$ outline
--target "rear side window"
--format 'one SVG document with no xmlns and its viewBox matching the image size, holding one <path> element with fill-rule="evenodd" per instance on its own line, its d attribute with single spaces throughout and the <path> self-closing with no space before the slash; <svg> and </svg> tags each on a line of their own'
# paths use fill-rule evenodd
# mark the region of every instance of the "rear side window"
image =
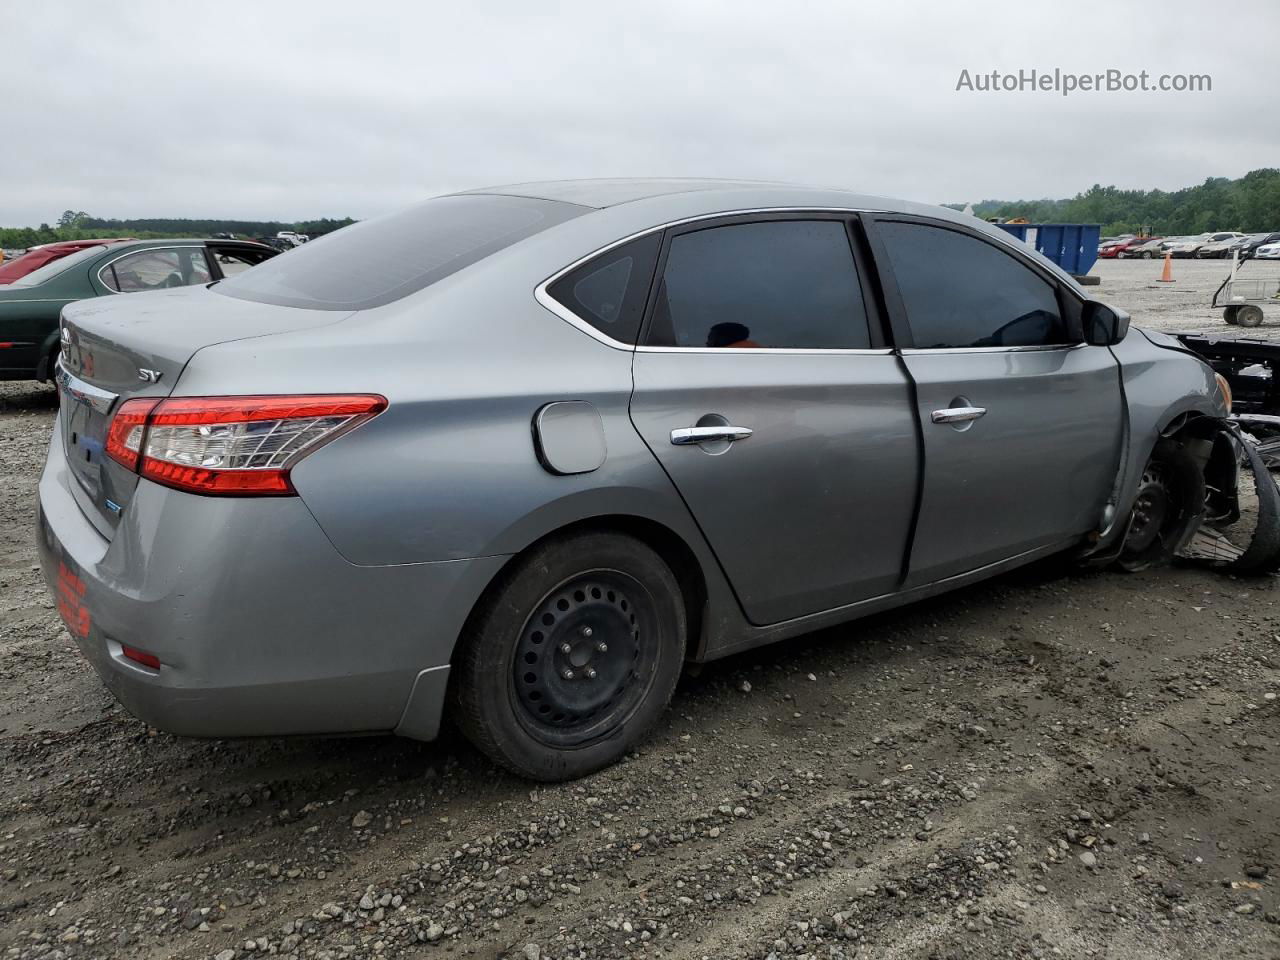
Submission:
<svg viewBox="0 0 1280 960">
<path fill-rule="evenodd" d="M 238 298 L 281 305 L 334 310 L 360 310 L 387 304 L 432 284 L 519 241 L 589 211 L 577 205 L 528 198 L 478 194 L 438 197 L 389 215 L 353 224 L 282 254 L 213 287 L 218 292 Z"/>
<path fill-rule="evenodd" d="M 173 249 L 149 249 L 112 261 L 98 273 L 103 283 L 116 292 L 127 293 L 208 283 L 212 279 L 203 248 L 190 247 Z"/>
<path fill-rule="evenodd" d="M 832 220 L 772 221 L 728 225 L 679 234 L 671 239 L 647 341 L 648 345 L 699 348 L 865 349 L 870 346 L 867 316 L 845 224 Z"/>
<path fill-rule="evenodd" d="M 635 344 L 643 316 L 647 296 L 661 241 L 661 232 L 655 232 L 607 251 L 550 284 L 546 291 L 570 311 L 610 338 L 629 344 Z"/>
<path fill-rule="evenodd" d="M 961 348 L 1064 345 L 1070 342 L 1053 286 L 1028 267 L 994 245 L 956 231 L 914 223 L 879 222 L 876 229 L 883 240 L 903 301 L 916 348 Z"/>
</svg>

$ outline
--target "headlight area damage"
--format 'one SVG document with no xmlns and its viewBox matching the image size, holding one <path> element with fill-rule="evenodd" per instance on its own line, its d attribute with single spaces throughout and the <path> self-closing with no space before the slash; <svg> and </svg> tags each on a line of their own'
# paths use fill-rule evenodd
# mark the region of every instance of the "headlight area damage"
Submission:
<svg viewBox="0 0 1280 960">
<path fill-rule="evenodd" d="M 1164 429 L 1143 476 L 1116 562 L 1128 569 L 1141 569 L 1175 556 L 1237 573 L 1260 574 L 1280 570 L 1280 492 L 1271 471 L 1280 468 L 1280 389 L 1275 376 L 1280 370 L 1280 344 L 1257 340 L 1218 340 L 1201 334 L 1178 335 L 1181 345 L 1197 354 L 1213 368 L 1232 412 L 1227 421 L 1204 417 L 1180 417 Z"/>
</svg>

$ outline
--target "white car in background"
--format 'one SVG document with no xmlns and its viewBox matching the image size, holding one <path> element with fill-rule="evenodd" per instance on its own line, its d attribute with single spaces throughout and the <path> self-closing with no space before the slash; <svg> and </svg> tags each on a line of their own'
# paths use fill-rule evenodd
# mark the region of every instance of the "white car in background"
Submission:
<svg viewBox="0 0 1280 960">
<path fill-rule="evenodd" d="M 1257 248 L 1253 253 L 1253 257 L 1257 259 L 1280 259 L 1280 242 L 1266 244 Z"/>
</svg>

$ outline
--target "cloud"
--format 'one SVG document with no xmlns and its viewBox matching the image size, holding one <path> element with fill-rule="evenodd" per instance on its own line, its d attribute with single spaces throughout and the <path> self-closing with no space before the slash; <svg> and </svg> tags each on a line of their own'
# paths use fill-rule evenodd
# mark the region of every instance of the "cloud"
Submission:
<svg viewBox="0 0 1280 960">
<path fill-rule="evenodd" d="M 0 224 L 50 222 L 69 207 L 104 216 L 220 216 L 272 219 L 374 215 L 441 192 L 495 183 L 548 178 L 642 175 L 730 176 L 828 184 L 930 202 L 1071 195 L 1096 182 L 1172 189 L 1278 162 L 1269 64 L 1272 40 L 1280 31 L 1280 7 L 1267 0 L 1233 3 L 1227 44 L 1221 11 L 1209 4 L 1169 0 L 1163 4 L 989 2 L 831 3 L 780 5 L 659 0 L 638 4 L 492 2 L 450 6 L 416 2 L 299 0 L 207 6 L 147 0 L 105 6 L 93 0 L 68 0 L 33 11 L 8 10 L 0 30 Z M 959 72 L 1057 68 L 1078 73 L 1105 70 L 1211 74 L 1213 93 L 956 93 Z"/>
</svg>

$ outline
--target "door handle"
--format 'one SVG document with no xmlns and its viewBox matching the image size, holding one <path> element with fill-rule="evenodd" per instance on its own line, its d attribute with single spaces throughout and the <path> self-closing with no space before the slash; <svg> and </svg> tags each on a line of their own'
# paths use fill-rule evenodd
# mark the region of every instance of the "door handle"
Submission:
<svg viewBox="0 0 1280 960">
<path fill-rule="evenodd" d="M 726 424 L 724 425 L 680 428 L 671 430 L 670 440 L 673 445 L 689 445 L 707 442 L 726 441 L 731 442 L 748 438 L 754 432 L 749 428 Z"/>
<path fill-rule="evenodd" d="M 977 420 L 986 414 L 986 408 L 974 406 L 959 406 L 935 410 L 931 414 L 931 422 L 936 423 L 962 423 Z"/>
</svg>

